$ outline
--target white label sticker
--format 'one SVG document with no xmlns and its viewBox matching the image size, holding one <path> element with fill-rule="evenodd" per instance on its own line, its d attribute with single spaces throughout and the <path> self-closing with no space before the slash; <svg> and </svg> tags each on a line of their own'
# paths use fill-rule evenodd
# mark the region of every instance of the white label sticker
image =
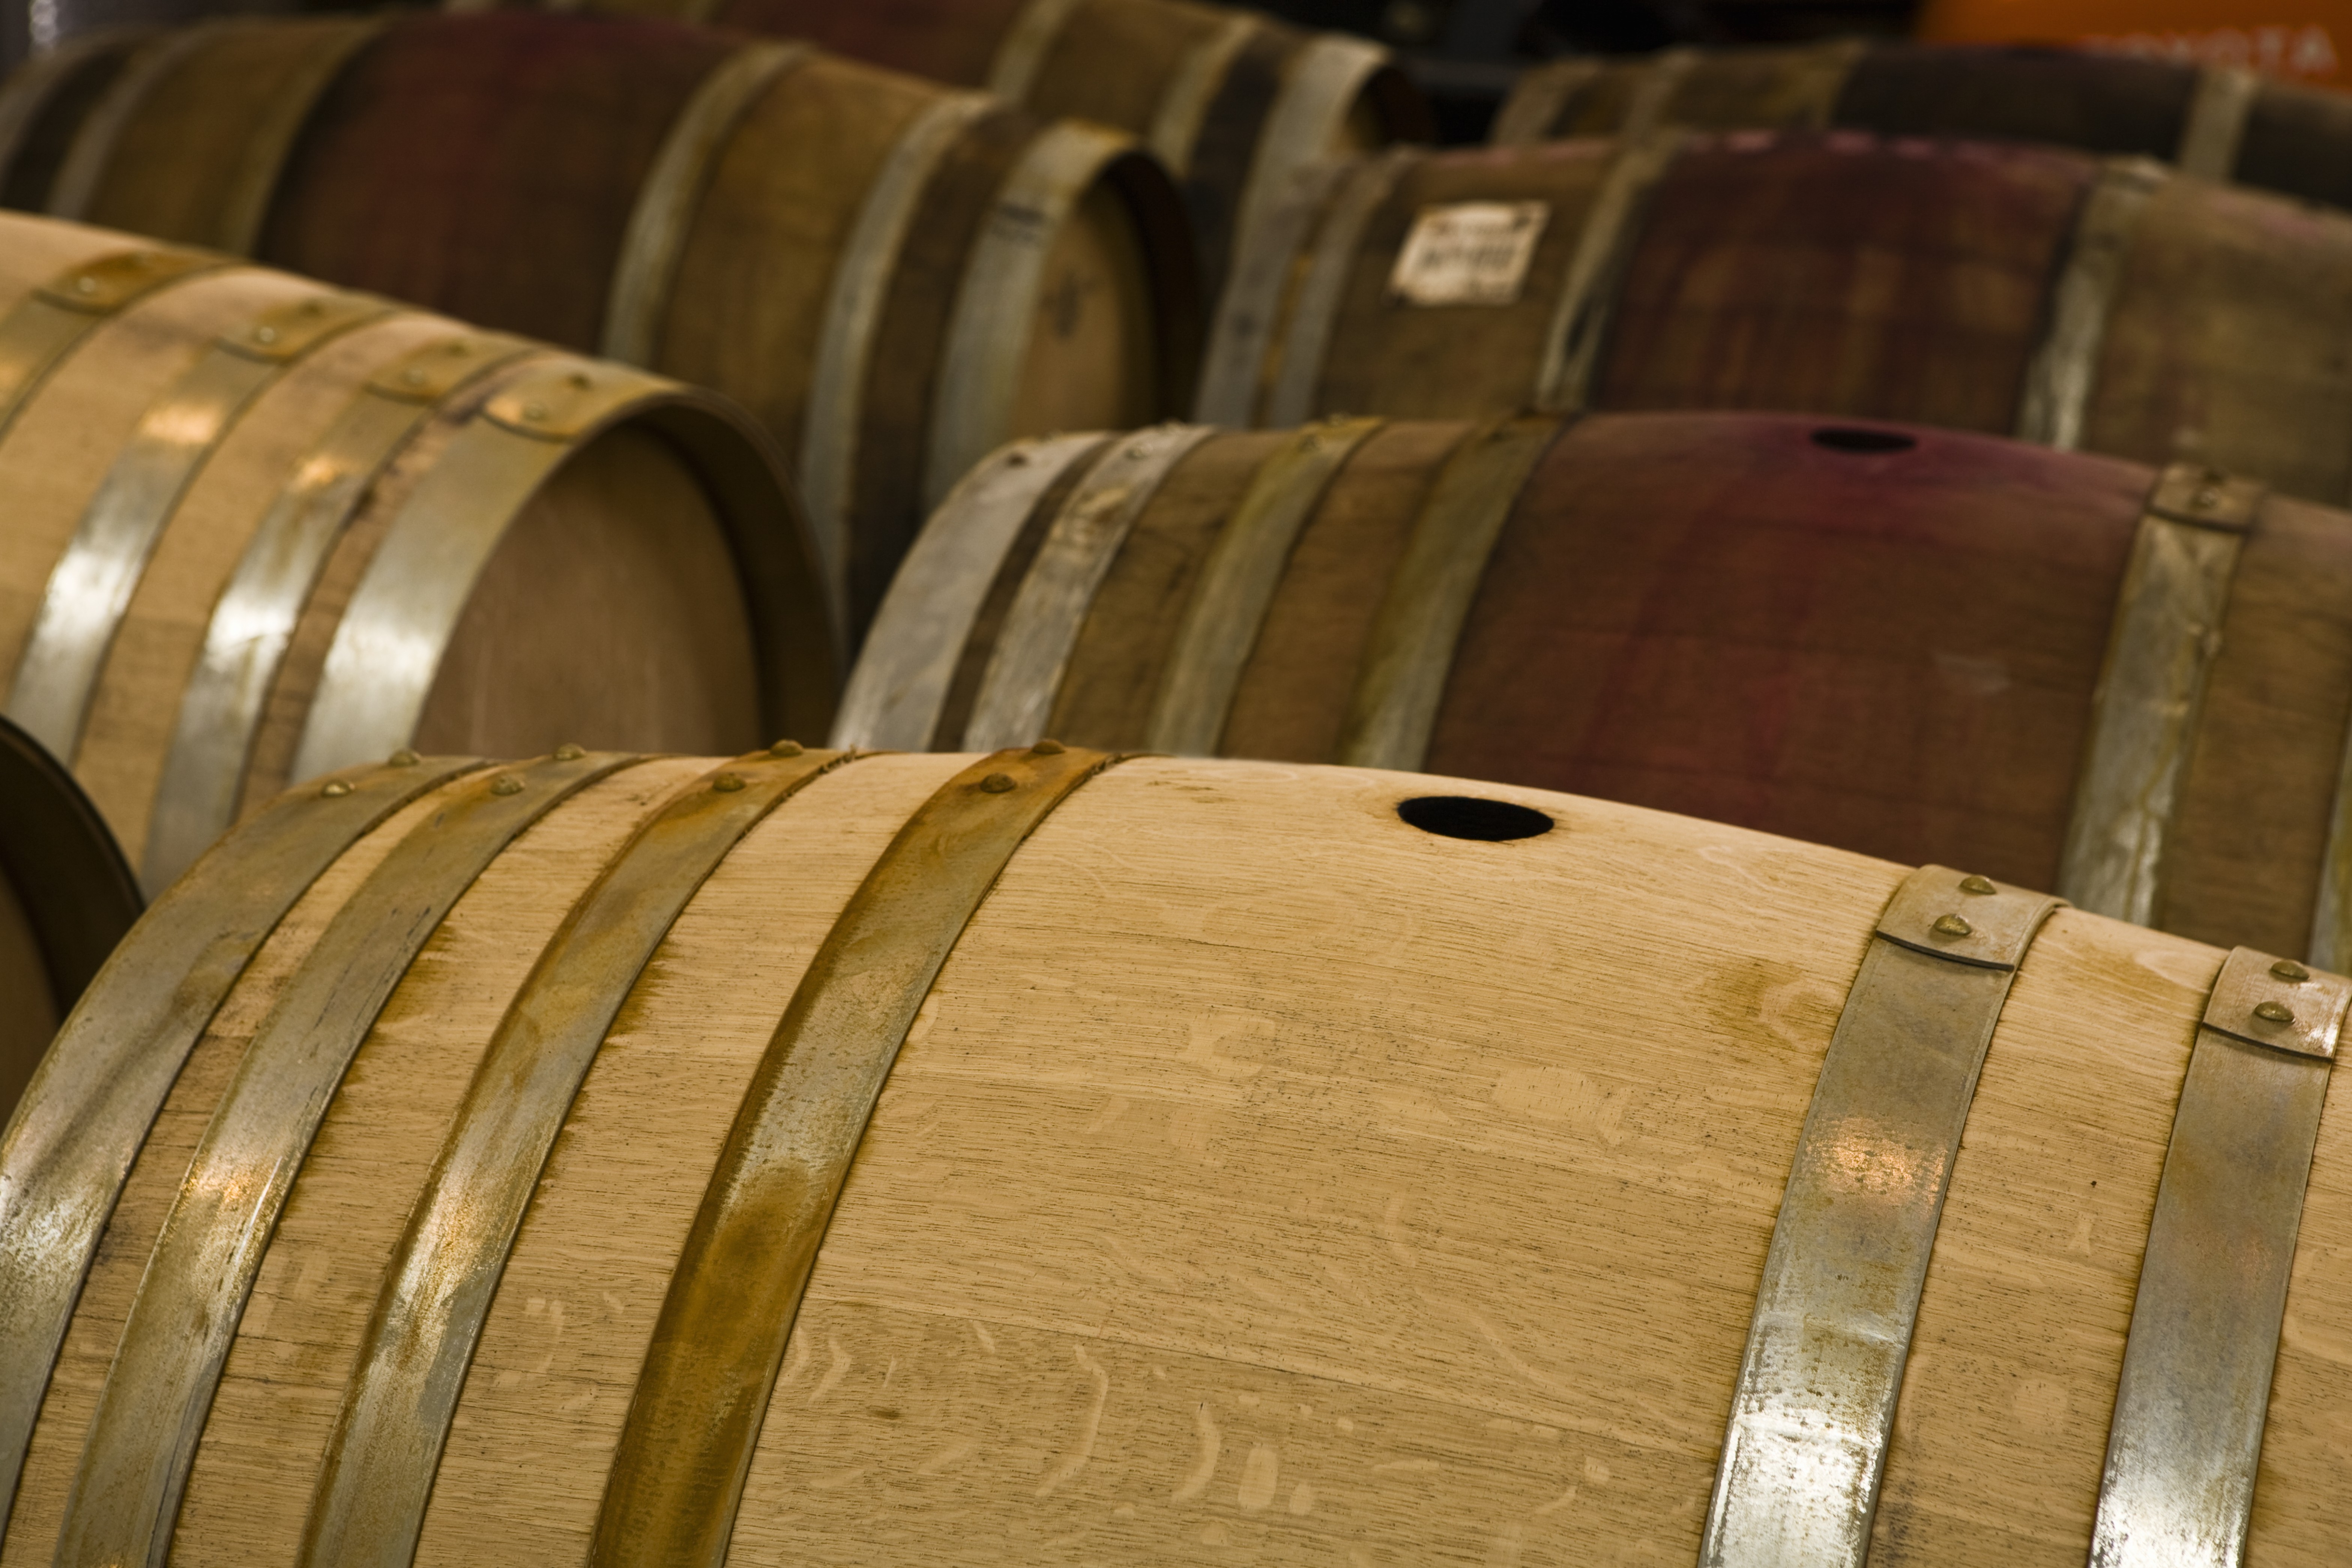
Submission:
<svg viewBox="0 0 2352 1568">
<path fill-rule="evenodd" d="M 1550 216 L 1548 203 L 1470 202 L 1427 206 L 1419 212 L 1396 261 L 1389 284 L 1391 298 L 1420 306 L 1511 304 L 1518 299 L 1536 245 Z"/>
</svg>

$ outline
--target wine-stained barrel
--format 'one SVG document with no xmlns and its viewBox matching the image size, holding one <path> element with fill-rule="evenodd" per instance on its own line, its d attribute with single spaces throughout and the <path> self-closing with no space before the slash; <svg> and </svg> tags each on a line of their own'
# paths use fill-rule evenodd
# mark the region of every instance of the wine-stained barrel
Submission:
<svg viewBox="0 0 2352 1568">
<path fill-rule="evenodd" d="M 141 890 L 110 829 L 64 767 L 18 727 L 0 718 L 0 1123 L 4 1125 L 60 1022 L 142 910 Z"/>
<path fill-rule="evenodd" d="M 1770 408 L 1909 421 L 1995 433 L 2148 462 L 2204 461 L 2331 505 L 2352 497 L 2352 363 L 2335 347 L 2352 334 L 2352 216 L 2179 175 L 2151 163 L 2012 145 L 1876 137 L 1862 132 L 1674 133 L 1439 153 L 1400 149 L 1304 180 L 1223 303 L 1197 415 L 1207 423 L 1290 425 L 1324 412 L 1451 417 L 1535 408 Z"/>
<path fill-rule="evenodd" d="M 2075 1568 L 2095 1540 L 2177 1546 L 2201 1529 L 2287 1568 L 2332 1563 L 2351 1527 L 2352 1121 L 2321 1114 L 2350 982 L 2119 924 L 1955 868 L 1921 869 L 1577 796 L 1371 771 L 1108 754 L 1045 743 L 979 756 L 770 750 L 726 760 L 592 753 L 488 767 L 446 758 L 352 770 L 281 798 L 158 900 L 67 1026 L 0 1150 L 0 1497 L 14 1497 L 0 1561 L 294 1563 L 1166 1563 L 1213 1547 L 1271 1563 L 1815 1561 L 1765 1550 L 1791 1521 L 1938 1568 Z"/>
<path fill-rule="evenodd" d="M 0 214 L 0 679 L 6 713 L 73 768 L 152 888 L 161 888 L 228 825 L 293 781 L 405 746 L 585 743 L 730 744 L 832 711 L 835 663 L 824 590 L 772 445 L 739 408 L 678 384 L 228 258 L 43 218 Z"/>
<path fill-rule="evenodd" d="M 1184 184 L 1212 295 L 1240 237 L 1275 200 L 1296 168 L 1321 157 L 1430 136 L 1426 103 L 1381 47 L 1355 37 L 1302 32 L 1259 12 L 1171 0 L 899 0 L 892 4 L 844 5 L 829 0 L 592 0 L 577 9 L 607 13 L 660 13 L 765 34 L 806 39 L 845 55 L 947 82 L 987 88 L 1041 115 L 1077 118 L 1120 127 L 1141 136 Z M 482 0 L 447 0 L 451 11 L 495 9 Z"/>
<path fill-rule="evenodd" d="M 1631 133 L 1674 125 L 1706 131 L 1853 128 L 1888 134 L 2005 138 L 2166 160 L 2206 178 L 2230 180 L 2340 207 L 2352 207 L 2352 95 L 2259 74 L 2252 68 L 2049 47 L 1928 45 L 1853 39 L 1802 46 L 1669 50 L 1647 58 L 1559 59 L 1531 68 L 1519 78 L 1494 122 L 1495 142 L 1520 143 L 1563 137 Z"/>
<path fill-rule="evenodd" d="M 1037 120 L 989 95 L 936 86 L 792 45 L 666 21 L 511 14 L 233 20 L 165 33 L 140 47 L 84 115 L 46 195 L 49 212 L 239 254 L 674 375 L 735 397 L 777 435 L 793 464 L 835 588 L 865 615 L 923 514 L 971 463 L 1007 438 L 1045 430 L 1148 423 L 1188 397 L 1199 338 L 1196 278 L 1180 194 L 1133 136 L 1101 126 Z"/>
<path fill-rule="evenodd" d="M 958 751 L 1044 731 L 1083 745 L 1415 769 L 1619 799 L 1902 860 L 1968 864 L 2111 916 L 2352 966 L 2352 517 L 2182 464 L 2164 470 L 1967 434 L 1772 415 L 1601 414 L 1449 422 L 1341 418 L 1276 433 L 1185 427 L 1013 445 L 978 468 L 932 521 L 901 571 L 845 689 L 836 743 Z"/>
</svg>

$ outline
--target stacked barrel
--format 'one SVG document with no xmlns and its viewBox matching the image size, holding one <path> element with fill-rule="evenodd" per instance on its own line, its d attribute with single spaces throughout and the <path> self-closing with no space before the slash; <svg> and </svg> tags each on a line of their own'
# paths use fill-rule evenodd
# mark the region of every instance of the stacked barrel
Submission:
<svg viewBox="0 0 2352 1568">
<path fill-rule="evenodd" d="M 1674 1563 L 1734 1567 L 2327 1564 L 2352 1527 L 2352 1123 L 2328 1110 L 2352 952 L 2352 100 L 2221 68 L 2059 52 L 1850 42 L 1549 62 L 1523 73 L 1483 147 L 1434 148 L 1416 89 L 1379 46 L 1191 0 L 623 0 L 449 5 L 440 12 L 243 16 L 67 38 L 0 84 L 0 1563 Z"/>
</svg>

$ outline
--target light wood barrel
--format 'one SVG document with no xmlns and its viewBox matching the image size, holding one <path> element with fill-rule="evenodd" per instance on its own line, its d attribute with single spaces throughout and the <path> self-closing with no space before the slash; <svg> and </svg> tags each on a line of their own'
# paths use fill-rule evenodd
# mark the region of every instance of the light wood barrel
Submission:
<svg viewBox="0 0 2352 1568">
<path fill-rule="evenodd" d="M 1956 872 L 1923 872 L 1724 826 L 1522 788 L 1313 767 L 1037 751 L 975 757 L 775 751 L 730 760 L 584 758 L 360 769 L 284 799 L 158 902 L 66 1033 L 114 1043 L 103 1075 L 46 1068 L 2 1150 L 1 1459 L 23 1462 L 0 1562 L 449 1563 L 1155 1563 L 1240 1552 L 1266 1563 L 1695 1560 L 1782 1195 L 1836 1054 L 1889 966 L 1922 966 L 2003 995 L 1948 1176 L 1877 1506 L 1874 1563 L 2072 1567 L 2084 1560 L 2171 1131 L 2192 1051 L 2208 1052 L 2220 951 L 2066 910 L 2000 887 L 1969 909 L 2021 910 L 2031 945 L 2014 976 L 1903 948 L 1905 898 L 1977 898 Z M 2352 1123 L 2338 1106 L 2317 1127 L 2253 1495 L 2251 1562 L 2329 1563 L 2352 1523 L 2341 1471 L 2352 1453 Z M 192 925 L 233 906 L 247 935 L 161 1017 L 134 976 L 179 973 Z M 1843 1154 L 1869 1193 L 1912 1181 L 1862 1142 Z"/>
<path fill-rule="evenodd" d="M 2352 332 L 2352 300 L 2339 282 L 2352 256 L 2352 216 L 2169 173 L 2145 160 L 1843 132 L 1655 136 L 1439 153 L 1402 150 L 1330 170 L 1296 191 L 1284 232 L 1244 263 L 1222 308 L 1196 414 L 1206 423 L 1291 425 L 1327 411 L 1445 418 L 1534 408 L 1758 408 L 1895 419 L 1995 433 L 2150 463 L 2201 460 L 2332 505 L 2352 497 L 2352 365 L 2334 346 Z"/>
<path fill-rule="evenodd" d="M 1173 0 L 900 0 L 893 4 L 843 5 L 824 0 L 593 0 L 573 8 L 604 13 L 657 13 L 813 42 L 841 54 L 946 82 L 989 89 L 1041 115 L 1076 118 L 1118 126 L 1141 136 L 1183 182 L 1212 298 L 1244 234 L 1299 166 L 1322 157 L 1431 137 L 1428 106 L 1381 47 L 1354 37 L 1304 32 L 1252 11 Z M 479 0 L 447 0 L 450 10 L 496 9 Z"/>
<path fill-rule="evenodd" d="M 2105 913 L 2217 942 L 2241 941 L 2351 970 L 2352 516 L 2183 467 L 2167 471 L 1952 431 L 1775 415 L 1597 414 L 1450 422 L 1345 418 L 1277 433 L 1187 428 L 1013 445 L 976 468 L 912 551 L 852 674 L 835 736 L 839 744 L 960 751 L 1045 731 L 1084 745 L 1415 769 L 1608 797 L 1897 859 L 1969 865 Z"/>
<path fill-rule="evenodd" d="M 832 582 L 861 625 L 924 512 L 970 464 L 1008 437 L 1045 431 L 1143 423 L 1183 405 L 1198 353 L 1197 286 L 1180 195 L 1131 135 L 1073 121 L 1041 121 L 985 95 L 941 88 L 792 46 L 653 18 L 591 19 L 518 14 L 226 22 L 160 35 L 84 116 L 47 200 L 50 212 L 234 252 L 659 371 L 735 397 L 777 435 L 793 464 Z"/>
<path fill-rule="evenodd" d="M 1519 78 L 1495 120 L 1493 141 L 1512 143 L 1677 126 L 1703 130 L 1853 128 L 1887 134 L 2004 138 L 2165 160 L 2206 178 L 2229 180 L 2340 207 L 2352 206 L 2352 96 L 2235 67 L 2039 47 L 1976 47 L 1840 40 L 1806 46 L 1675 50 L 1633 58 L 1560 59 L 1532 68 Z"/>
<path fill-rule="evenodd" d="M 61 764 L 17 726 L 0 718 L 0 1125 L 5 1123 L 64 1017 L 144 906 L 138 884 L 104 820 Z"/>
<path fill-rule="evenodd" d="M 772 445 L 738 408 L 674 383 L 221 257 L 46 219 L 0 214 L 0 664 L 7 714 L 69 763 L 154 889 L 168 881 L 230 823 L 295 780 L 407 745 L 735 744 L 831 713 L 835 658 L 821 581 Z"/>
</svg>

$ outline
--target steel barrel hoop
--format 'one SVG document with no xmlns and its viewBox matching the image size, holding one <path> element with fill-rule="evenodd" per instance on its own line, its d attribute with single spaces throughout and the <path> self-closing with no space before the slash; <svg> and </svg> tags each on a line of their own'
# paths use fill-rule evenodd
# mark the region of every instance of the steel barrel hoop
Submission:
<svg viewBox="0 0 2352 1568">
<path fill-rule="evenodd" d="M 1034 87 L 1047 56 L 1081 0 L 1029 0 L 1021 7 L 998 47 L 985 83 L 988 92 L 1017 103 L 1024 100 Z"/>
<path fill-rule="evenodd" d="M 2013 435 L 2064 451 L 2079 450 L 2095 385 L 2098 364 L 2113 305 L 2143 210 L 2170 176 L 2166 167 L 2145 158 L 2121 157 L 2108 160 L 2084 201 L 2056 285 L 2052 290 L 2047 330 L 2028 365 Z"/>
<path fill-rule="evenodd" d="M 1279 363 L 1274 369 L 1261 419 L 1244 418 L 1238 422 L 1286 426 L 1303 423 L 1312 415 L 1318 388 L 1342 300 L 1366 227 L 1419 152 L 1400 147 L 1349 164 L 1336 192 L 1321 208 L 1318 225 L 1279 337 Z M 1209 407 L 1205 374 L 1202 409 Z"/>
<path fill-rule="evenodd" d="M 229 265 L 228 258 L 159 246 L 111 253 L 72 267 L 22 297 L 0 321 L 0 436 L 5 433 L 52 373 L 108 319 L 157 290 Z"/>
<path fill-rule="evenodd" d="M 2058 900 L 1934 866 L 1907 876 L 1881 916 L 1827 1050 L 1801 1133 L 1759 1288 L 1702 1540 L 1701 1568 L 1863 1568 L 1911 1336 L 1947 1189 L 1979 1072 L 2019 964 Z"/>
<path fill-rule="evenodd" d="M 1623 282 L 1623 275 L 1651 195 L 1683 150 L 1684 136 L 1666 130 L 1624 139 L 1610 163 L 1578 237 L 1546 336 L 1543 358 L 1531 394 L 1533 407 L 1566 411 L 1585 407 Z"/>
<path fill-rule="evenodd" d="M 157 86 L 182 64 L 225 31 L 250 24 L 240 18 L 215 19 L 164 32 L 139 46 L 78 126 L 50 190 L 46 210 L 50 216 L 85 220 L 110 170 L 116 143 Z"/>
<path fill-rule="evenodd" d="M 606 1482 L 588 1560 L 593 1568 L 720 1568 L 774 1380 L 842 1182 L 902 1045 L 939 973 L 1019 847 L 1075 790 L 1121 757 L 1048 744 L 981 758 L 941 786 L 906 823 L 861 883 L 805 972 L 740 1102 L 664 1301 Z"/>
<path fill-rule="evenodd" d="M 1559 134 L 1559 123 L 1572 103 L 1610 68 L 1604 59 L 1570 58 L 1542 62 L 1522 71 L 1498 111 L 1488 139 L 1493 145 L 1523 145 L 1542 142 Z"/>
</svg>

